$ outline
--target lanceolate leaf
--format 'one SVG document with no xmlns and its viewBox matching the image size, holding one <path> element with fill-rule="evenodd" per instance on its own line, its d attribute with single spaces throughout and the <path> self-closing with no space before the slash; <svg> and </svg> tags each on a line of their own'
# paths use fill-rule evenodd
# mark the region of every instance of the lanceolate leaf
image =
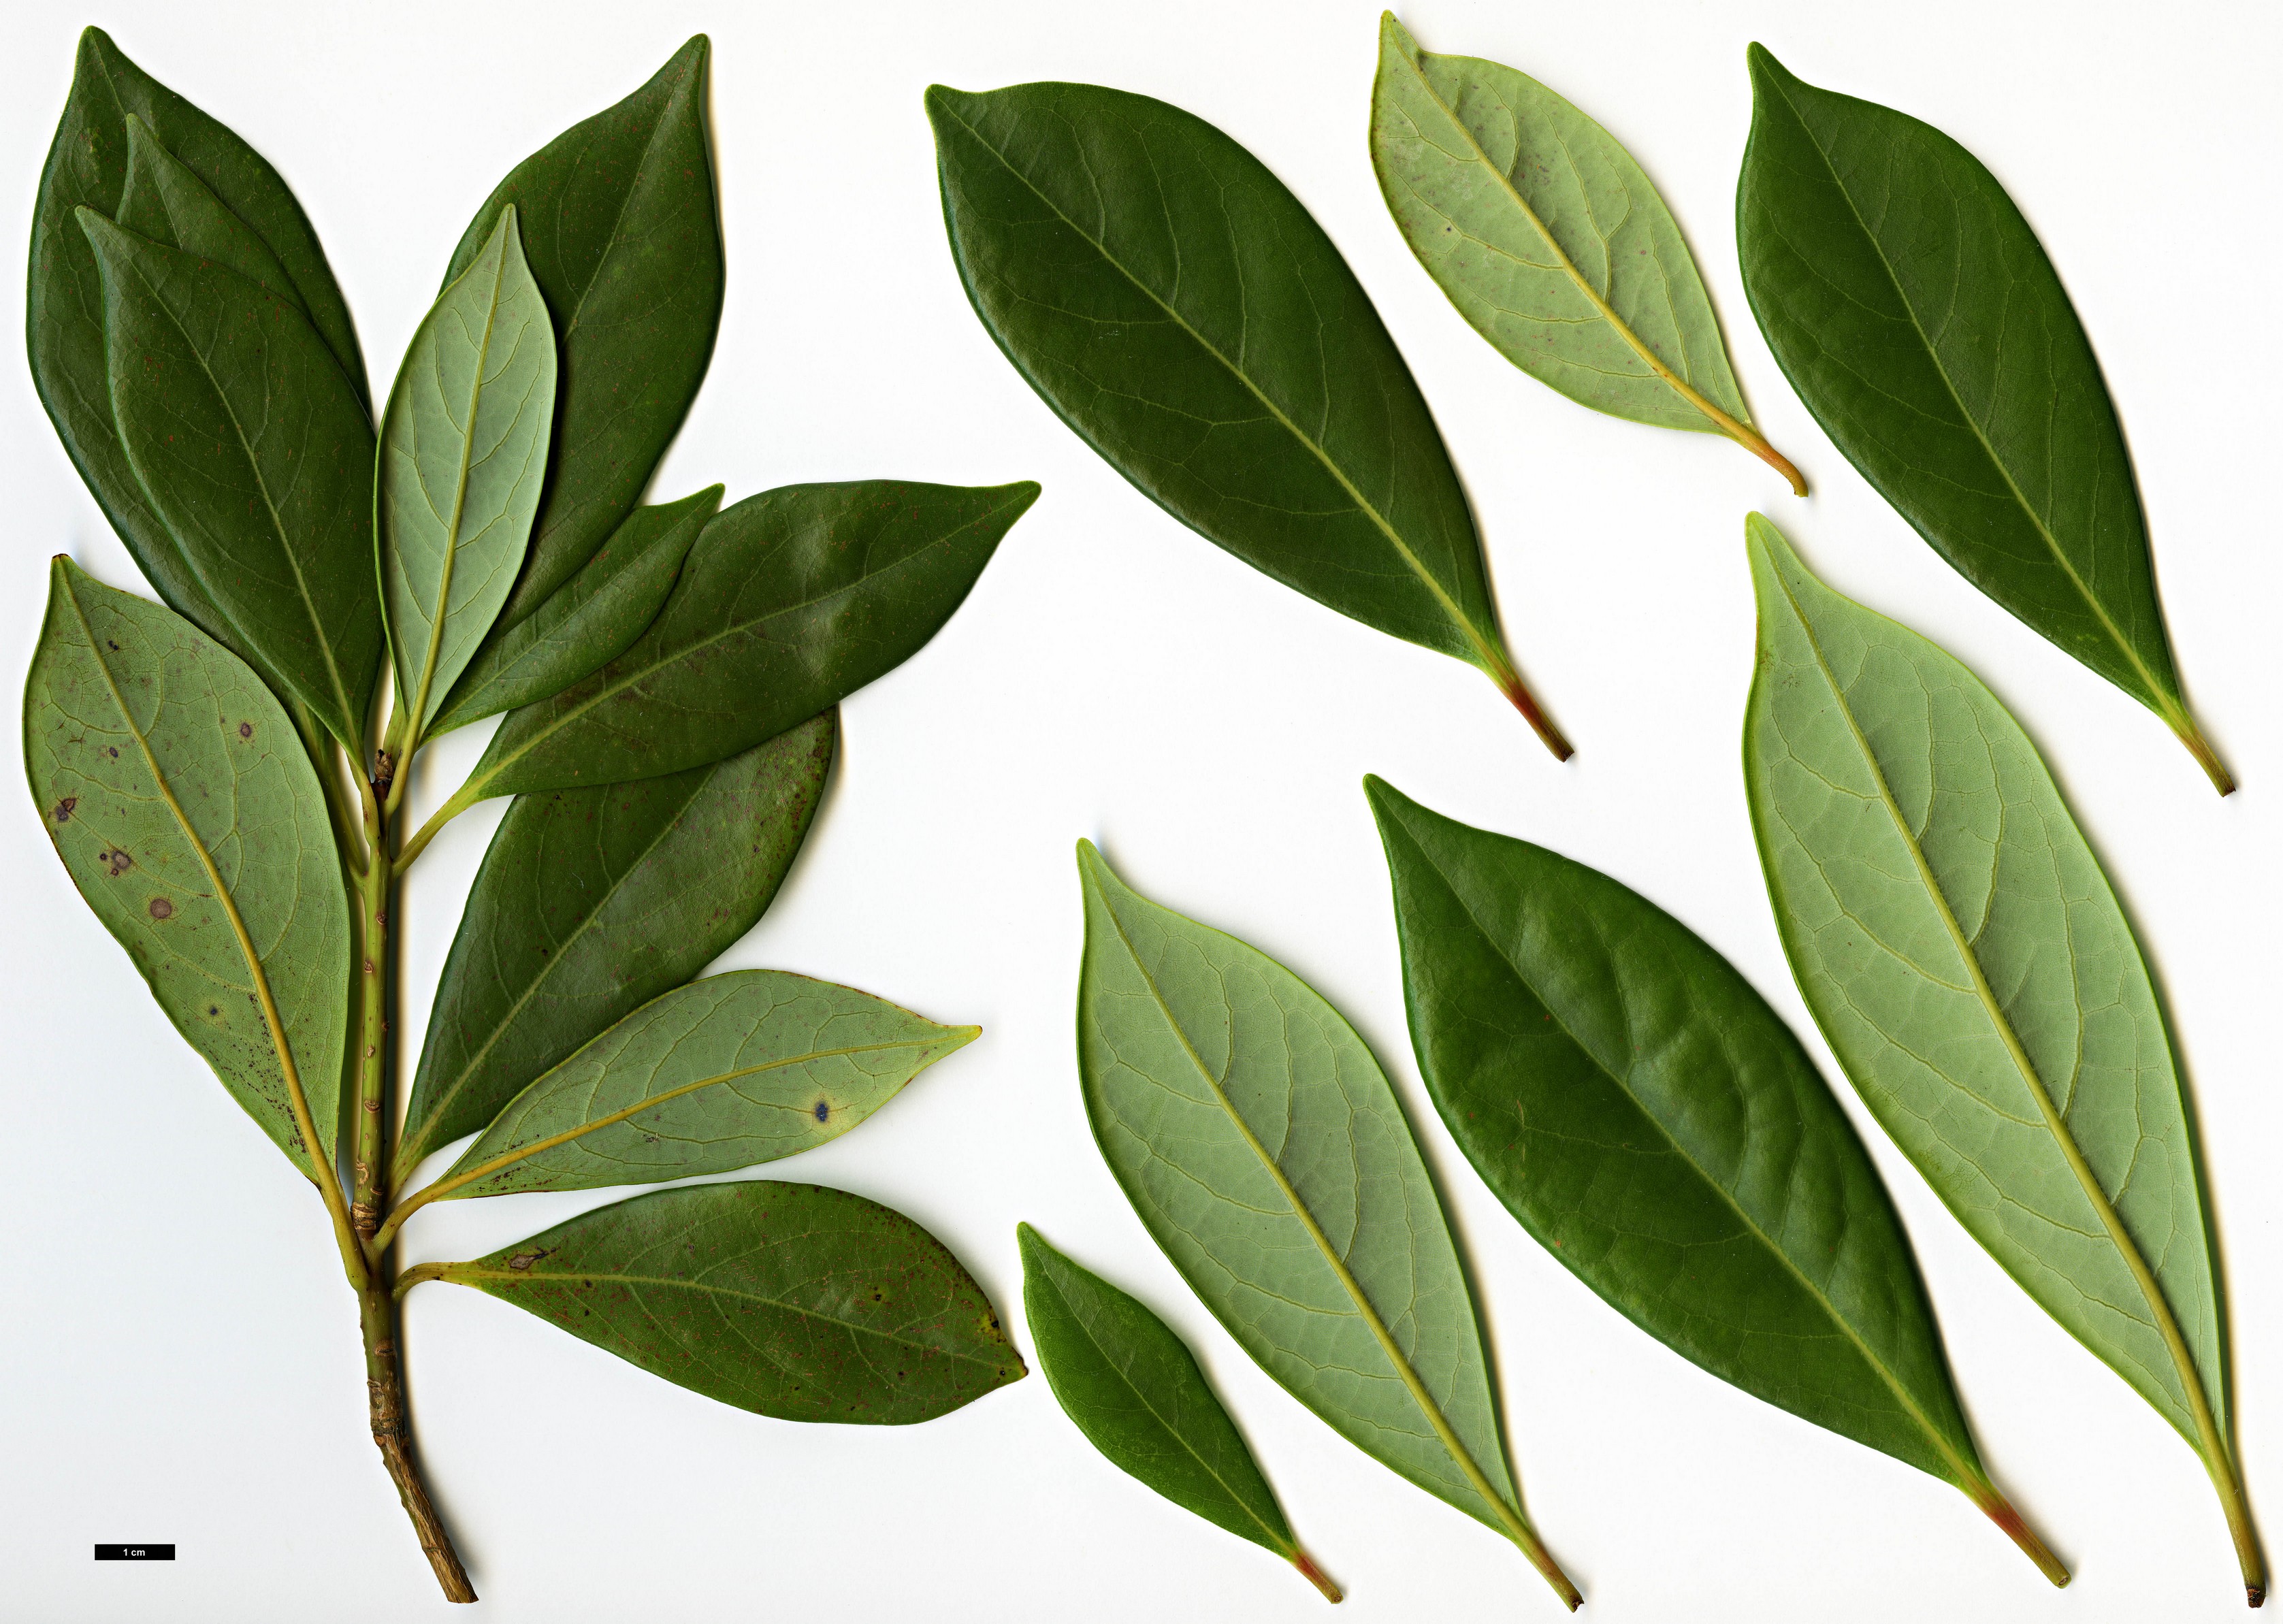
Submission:
<svg viewBox="0 0 2283 1624">
<path fill-rule="evenodd" d="M 1962 1223 L 2043 1307 L 2146 1398 L 2197 1449 L 2220 1491 L 2254 1590 L 2264 1586 L 2232 1462 L 2220 1285 L 2182 1076 L 2140 949 L 2104 874 L 2030 742 L 1993 695 L 1960 663 L 1920 636 L 1838 595 L 1811 576 L 1775 528 L 1754 515 L 1747 529 L 1760 619 L 1758 659 L 1744 732 L 1747 792 L 1777 923 L 1804 998 L 1864 1101 Z"/>
<path fill-rule="evenodd" d="M 1408 369 L 1347 263 L 1299 201 L 1251 153 L 1213 126 L 1161 101 L 1095 86 L 1040 82 L 975 95 L 935 86 L 927 92 L 953 256 L 979 317 L 1025 379 L 1112 466 L 1183 523 L 1274 579 L 1364 624 L 1475 664 L 1499 683 L 1560 758 L 1570 753 L 1520 681 L 1498 626 L 1474 521 L 1438 431 Z"/>
<path fill-rule="evenodd" d="M 1991 1483 L 1960 1405 L 1907 1237 L 1858 1138 L 1791 1032 L 1742 976 L 1687 927 L 1617 881 L 1537 846 L 1447 820 L 1367 777 L 1393 884 L 1412 1039 L 1431 1097 L 1465 1154 L 1522 1224 L 1603 1299 L 1685 1357 L 1765 1400 L 1928 1472 L 1965 1491 L 2060 1585 L 2069 1576 Z"/>
<path fill-rule="evenodd" d="M 384 415 L 379 438 L 377 494 L 381 578 L 408 741 L 417 742 L 496 618 L 521 565 L 539 500 L 554 406 L 557 363 L 548 313 L 523 259 L 515 207 L 509 206 L 476 258 L 439 299 L 415 334 Z"/>
<path fill-rule="evenodd" d="M 723 487 L 718 485 L 674 503 L 637 509 L 582 568 L 525 619 L 489 638 L 426 730 L 431 737 L 490 715 L 551 697 L 623 652 L 654 622 L 674 583 L 691 545 L 719 507 Z"/>
<path fill-rule="evenodd" d="M 27 683 L 24 729 L 27 772 L 43 825 L 82 894 L 135 963 L 169 1019 L 237 1100 L 305 1175 L 312 1175 L 308 1133 L 316 1134 L 323 1164 L 330 1164 L 339 1131 L 341 1056 L 347 1030 L 350 943 L 349 915 L 323 792 L 293 727 L 278 702 L 243 663 L 168 609 L 97 584 L 60 556 L 55 561 L 48 613 Z"/>
<path fill-rule="evenodd" d="M 1779 363 L 1834 442 L 1944 558 L 2014 615 L 2154 711 L 2188 747 L 2224 795 L 2234 785 L 2186 707 L 2155 588 L 2143 509 L 2114 405 L 2072 302 L 2027 221 L 1991 172 L 1948 136 L 1902 113 L 1804 84 L 1757 44 L 1749 50 L 1755 109 L 1737 198 L 1739 250 L 1748 297 Z"/>
<path fill-rule="evenodd" d="M 1372 108 L 1371 152 L 1383 193 L 1406 242 L 1463 316 L 1509 361 L 1575 400 L 1617 416 L 1667 428 L 1724 433 L 1776 468 L 1804 495 L 1799 473 L 1756 431 L 1733 373 L 1709 296 L 1676 221 L 1640 165 L 1600 125 L 1549 89 L 1514 69 L 1479 58 L 1425 53 L 1391 13 L 1383 14 Z"/>
<path fill-rule="evenodd" d="M 1335 1009 L 1287 969 L 1246 944 L 1150 903 L 1122 884 L 1088 843 L 1079 844 L 1087 930 L 1079 1008 L 1079 1057 L 1085 1101 L 1098 1147 L 1146 1226 L 1199 1296 L 1260 1366 L 1344 1436 L 1421 1488 L 1512 1538 L 1573 1608 L 1579 1597 L 1525 1520 L 1504 1449 L 1475 1309 L 1434 1185 L 1387 1079 L 1366 1045 Z"/>
<path fill-rule="evenodd" d="M 723 297 L 724 267 L 705 117 L 708 40 L 697 35 L 637 92 L 573 127 L 513 169 L 479 208 L 454 254 L 446 283 L 456 282 L 478 258 L 503 207 L 518 208 L 528 265 L 550 311 L 561 355 L 554 453 L 524 572 L 501 618 L 503 626 L 518 625 L 573 576 L 628 516 L 695 397 L 711 356 Z"/>
<path fill-rule="evenodd" d="M 370 552 L 373 436 L 361 403 L 335 358 L 293 304 L 218 262 L 147 239 L 82 208 L 77 218 L 102 267 L 112 394 L 119 435 L 152 513 L 167 527 L 196 584 L 226 619 L 231 642 L 274 688 L 304 704 L 354 756 L 357 754 L 384 641 Z"/>
<path fill-rule="evenodd" d="M 982 1288 L 933 1236 L 895 1210 L 837 1190 L 791 1183 L 735 1182 L 658 1192 L 591 1211 L 482 1259 L 408 1270 L 405 1286 L 432 1277 L 474 1287 L 507 1301 L 656 1375 L 739 1409 L 792 1420 L 892 1425 L 924 1421 L 949 1412 L 1027 1373 Z"/>
<path fill-rule="evenodd" d="M 125 183 L 113 219 L 129 230 L 217 262 L 252 280 L 307 315 L 307 308 L 291 278 L 269 245 L 227 207 L 189 167 L 168 152 L 140 116 L 129 112 L 126 120 L 128 161 Z"/>
<path fill-rule="evenodd" d="M 1335 1604 L 1343 1596 L 1298 1545 L 1268 1482 L 1191 1353 L 1174 1332 L 1144 1305 L 1054 1248 L 1028 1224 L 1017 1226 L 1024 1264 L 1024 1302 L 1035 1354 L 1060 1406 L 1081 1432 L 1110 1462 L 1183 1508 L 1290 1561 Z"/>
<path fill-rule="evenodd" d="M 509 810 L 478 874 L 436 997 L 391 1178 L 401 1188 L 419 1162 L 454 1139 L 487 1126 L 517 1093 L 642 1005 L 687 981 L 748 931 L 769 903 L 806 835 L 831 761 L 838 726 L 830 713 L 716 765 L 636 783 L 520 797 Z"/>
</svg>

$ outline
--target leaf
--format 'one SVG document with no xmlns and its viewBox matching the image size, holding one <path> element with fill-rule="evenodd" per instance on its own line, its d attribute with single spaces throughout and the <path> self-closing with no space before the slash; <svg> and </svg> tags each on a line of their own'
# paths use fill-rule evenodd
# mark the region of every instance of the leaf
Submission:
<svg viewBox="0 0 2283 1624">
<path fill-rule="evenodd" d="M 693 546 L 674 591 L 652 627 L 626 652 L 560 695 L 510 714 L 441 817 L 488 796 L 646 778 L 709 763 L 770 738 L 842 699 L 916 653 L 960 605 L 1003 535 L 1040 492 L 1031 482 L 979 489 L 880 480 L 782 487 L 737 503 L 714 517 Z"/>
<path fill-rule="evenodd" d="M 383 588 L 408 741 L 415 744 L 500 613 L 523 561 L 544 471 L 556 386 L 556 353 L 547 311 L 524 260 L 513 206 L 504 209 L 481 252 L 440 297 L 414 335 L 385 412 L 379 437 L 377 503 Z"/>
<path fill-rule="evenodd" d="M 1684 925 L 1617 881 L 1542 848 L 1450 820 L 1370 776 L 1364 781 L 1390 863 L 1413 1043 L 1431 1097 L 1461 1149 L 1516 1218 L 1599 1296 L 1687 1359 L 1765 1401 L 1928 1472 L 1967 1493 L 2060 1586 L 2069 1576 L 1989 1480 L 1959 1402 L 1907 1236 L 1859 1138 L 1791 1032 L 1736 969 Z"/>
<path fill-rule="evenodd" d="M 1079 1008 L 1079 1061 L 1085 1102 L 1098 1147 L 1144 1224 L 1188 1284 L 1262 1368 L 1341 1434 L 1409 1480 L 1514 1540 L 1573 1609 L 1579 1598 L 1524 1519 L 1503 1445 L 1474 1305 L 1433 1183 L 1383 1071 L 1340 1014 L 1287 969 L 1246 944 L 1150 903 L 1121 883 L 1089 843 L 1079 843 L 1087 929 Z"/>
<path fill-rule="evenodd" d="M 636 783 L 520 797 L 509 810 L 479 871 L 439 986 L 391 1177 L 399 1189 L 421 1161 L 453 1140 L 484 1128 L 526 1086 L 651 998 L 688 981 L 751 929 L 775 894 L 806 832 L 832 758 L 838 724 L 830 713 L 720 764 Z"/>
<path fill-rule="evenodd" d="M 430 738 L 493 714 L 551 697 L 622 653 L 654 622 L 677 578 L 690 548 L 718 508 L 724 487 L 717 485 L 672 504 L 638 508 L 585 565 L 524 620 L 487 640 L 426 729 Z"/>
<path fill-rule="evenodd" d="M 1518 678 L 1499 628 L 1473 517 L 1424 400 L 1362 288 L 1324 231 L 1269 169 L 1219 129 L 1169 104 L 1097 86 L 1040 82 L 974 95 L 933 85 L 926 93 L 954 259 L 978 316 L 1019 372 L 1089 446 L 1172 516 L 1272 578 L 1366 625 L 1476 665 L 1500 685 L 1560 758 L 1570 753 Z"/>
<path fill-rule="evenodd" d="M 1780 366 L 1841 451 L 1944 559 L 2009 612 L 2162 717 L 2225 795 L 2234 784 L 2186 708 L 2154 583 L 2143 509 L 2115 410 L 2074 306 L 2027 221 L 1989 170 L 1946 135 L 1902 113 L 1804 84 L 1757 44 L 1749 50 L 1755 110 L 1738 192 L 1738 242 L 1747 295 Z"/>
<path fill-rule="evenodd" d="M 304 1175 L 315 1177 L 307 1147 L 313 1131 L 327 1166 L 338 1143 L 349 988 L 350 920 L 323 792 L 292 725 L 277 701 L 245 664 L 170 610 L 97 583 L 60 556 L 54 561 L 48 611 L 26 688 L 26 769 L 43 823 L 78 890 L 143 975 L 167 1016 L 231 1094 Z"/>
<path fill-rule="evenodd" d="M 290 276 L 269 245 L 234 214 L 193 171 L 166 151 L 140 116 L 129 112 L 125 120 L 128 157 L 126 176 L 114 218 L 120 226 L 168 246 L 180 248 L 232 269 L 280 297 L 306 316 L 309 314 Z"/>
<path fill-rule="evenodd" d="M 2252 1582 L 2262 1583 L 2232 1464 L 2220 1284 L 2181 1075 L 2141 952 L 2111 887 L 2030 740 L 1992 694 L 1961 664 L 1919 635 L 1840 596 L 1810 575 L 1774 526 L 1755 515 L 1746 528 L 1760 619 L 1758 656 L 1745 727 L 1746 789 L 1783 945 L 1806 1003 L 1865 1103 L 1963 1224 L 2035 1300 L 2138 1391 L 2197 1449 L 2222 1495 Z"/>
<path fill-rule="evenodd" d="M 1056 1250 L 1026 1223 L 1017 1231 L 1024 1264 L 1024 1302 L 1036 1356 L 1058 1403 L 1074 1425 L 1110 1462 L 1179 1506 L 1293 1563 L 1333 1603 L 1343 1596 L 1302 1549 L 1251 1451 L 1188 1348 L 1165 1322 L 1139 1302 Z"/>
<path fill-rule="evenodd" d="M 371 560 L 372 435 L 362 406 L 324 343 L 292 303 L 222 265 L 143 237 L 82 208 L 78 218 L 102 268 L 113 403 L 120 439 L 152 513 L 168 529 L 198 586 L 228 621 L 230 641 L 273 688 L 299 701 L 356 758 L 384 643 Z"/>
<path fill-rule="evenodd" d="M 580 1190 L 727 1172 L 789 1156 L 835 1138 L 863 1122 L 924 1068 L 979 1036 L 979 1027 L 942 1027 L 863 992 L 783 971 L 755 969 L 712 976 L 662 995 L 631 1014 L 519 1093 L 447 1173 L 414 1200 L 458 1199 L 545 1190 Z"/>
<path fill-rule="evenodd" d="M 503 208 L 518 208 L 529 268 L 551 313 L 561 360 L 553 455 L 523 574 L 500 618 L 503 627 L 520 624 L 582 566 L 630 514 L 694 399 L 710 361 L 723 299 L 724 262 L 705 116 L 708 39 L 696 35 L 635 94 L 569 129 L 512 170 L 486 200 L 456 247 L 445 281 L 456 282 L 479 256 Z"/>
<path fill-rule="evenodd" d="M 403 1286 L 434 1278 L 486 1291 L 674 1384 L 741 1409 L 786 1419 L 877 1425 L 912 1424 L 945 1415 L 1027 1373 L 981 1287 L 934 1237 L 900 1213 L 849 1193 L 796 1183 L 732 1182 L 656 1192 L 591 1211 L 482 1259 L 409 1270 Z"/>
<path fill-rule="evenodd" d="M 1514 69 L 1479 58 L 1425 53 L 1390 12 L 1383 15 L 1372 107 L 1371 152 L 1383 195 L 1408 245 L 1464 318 L 1511 363 L 1576 401 L 1610 415 L 1656 426 L 1725 434 L 1782 473 L 1800 496 L 1807 493 L 1799 472 L 1757 432 L 1733 373 L 1710 299 L 1676 221 L 1640 165 L 1603 128 L 1551 89 Z"/>
<path fill-rule="evenodd" d="M 346 376 L 362 409 L 365 405 L 363 366 L 348 315 L 316 237 L 292 193 L 272 167 L 229 129 L 142 72 L 98 28 L 81 35 L 73 87 L 42 175 L 34 215 L 27 296 L 27 346 L 37 392 L 76 468 L 145 576 L 167 603 L 242 655 L 245 649 L 183 555 L 181 545 L 151 506 L 121 447 L 113 416 L 105 339 L 103 285 L 90 244 L 73 215 L 81 205 L 117 218 L 127 184 L 132 113 L 157 139 L 151 144 L 178 160 L 285 270 L 293 288 L 288 302 L 310 316 Z"/>
</svg>

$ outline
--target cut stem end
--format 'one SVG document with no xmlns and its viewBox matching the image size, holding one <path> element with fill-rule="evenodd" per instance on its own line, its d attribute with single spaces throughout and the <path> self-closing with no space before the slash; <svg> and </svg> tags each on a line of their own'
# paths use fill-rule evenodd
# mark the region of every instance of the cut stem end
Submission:
<svg viewBox="0 0 2283 1624">
<path fill-rule="evenodd" d="M 2070 1583 L 2071 1574 L 2006 1498 L 1993 1488 L 1984 1485 L 1967 1491 L 1976 1505 L 2022 1550 L 2055 1588 L 2065 1588 Z"/>
<path fill-rule="evenodd" d="M 1569 1610 L 1575 1612 L 1582 1605 L 1583 1596 L 1526 1524 L 1512 1535 L 1515 1542 L 1532 1565 L 1547 1581 Z"/>
<path fill-rule="evenodd" d="M 1492 679 L 1529 724 L 1557 760 L 1565 762 L 1574 755 L 1574 749 L 1545 714 L 1520 676 L 1509 665 L 1491 671 Z"/>
<path fill-rule="evenodd" d="M 1305 1550 L 1295 1546 L 1289 1554 L 1290 1559 L 1304 1576 L 1307 1578 L 1330 1603 L 1336 1605 L 1344 1601 L 1344 1592 L 1316 1564 Z"/>
<path fill-rule="evenodd" d="M 2233 777 L 2193 719 L 2185 714 L 2169 719 L 2176 734 L 2205 772 L 2219 795 L 2224 797 L 2232 794 L 2238 787 Z"/>
</svg>

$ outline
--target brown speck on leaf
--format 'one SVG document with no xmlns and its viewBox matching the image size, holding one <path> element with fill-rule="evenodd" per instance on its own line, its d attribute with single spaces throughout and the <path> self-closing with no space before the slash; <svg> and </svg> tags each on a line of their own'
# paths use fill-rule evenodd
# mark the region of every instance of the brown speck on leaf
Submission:
<svg viewBox="0 0 2283 1624">
<path fill-rule="evenodd" d="M 148 905 L 149 914 L 153 920 L 161 921 L 170 918 L 175 911 L 174 905 L 169 899 L 161 897 L 152 898 Z"/>
<path fill-rule="evenodd" d="M 134 866 L 134 860 L 130 854 L 120 848 L 113 848 L 98 853 L 98 860 L 107 865 L 110 874 L 114 878 Z"/>
<path fill-rule="evenodd" d="M 520 1271 L 528 1270 L 532 1264 L 547 1255 L 543 1249 L 517 1254 L 507 1261 L 507 1266 L 511 1270 Z"/>
<path fill-rule="evenodd" d="M 51 810 L 52 820 L 59 825 L 68 822 L 77 804 L 77 796 L 66 796 L 60 799 Z"/>
<path fill-rule="evenodd" d="M 253 728 L 251 721 L 241 721 L 238 729 L 239 738 L 250 740 L 253 734 Z"/>
</svg>

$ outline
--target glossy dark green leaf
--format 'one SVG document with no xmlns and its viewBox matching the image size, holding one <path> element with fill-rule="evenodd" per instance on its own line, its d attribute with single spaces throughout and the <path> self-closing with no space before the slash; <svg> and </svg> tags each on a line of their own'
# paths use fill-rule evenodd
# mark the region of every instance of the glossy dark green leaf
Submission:
<svg viewBox="0 0 2283 1624">
<path fill-rule="evenodd" d="M 1098 1147 L 1144 1224 L 1188 1284 L 1265 1371 L 1344 1436 L 1409 1480 L 1513 1540 L 1573 1609 L 1579 1598 L 1524 1518 L 1505 1449 L 1474 1303 L 1431 1177 L 1387 1078 L 1366 1045 L 1337 1011 L 1286 968 L 1247 944 L 1151 903 L 1123 884 L 1087 842 L 1078 849 L 1087 926 L 1079 999 L 1079 1061 L 1084 1100 Z"/>
<path fill-rule="evenodd" d="M 2198 1450 L 2226 1504 L 2250 1582 L 2263 1583 L 2233 1464 L 2220 1280 L 2181 1072 L 2140 948 L 2108 881 L 2030 739 L 1968 669 L 1924 638 L 1837 594 L 1810 574 L 1773 525 L 1753 515 L 1747 537 L 1759 610 L 1759 648 L 1745 730 L 1745 785 L 1776 921 L 1803 997 L 1866 1104 L 1963 1224 L 2051 1315 L 2135 1388 Z"/>
<path fill-rule="evenodd" d="M 1739 249 L 1748 298 L 1780 365 L 1834 442 L 1944 558 L 2014 616 L 2155 711 L 2190 749 L 2224 795 L 2234 787 L 2185 703 L 2155 587 L 2143 509 L 2115 410 L 2073 304 L 2028 222 L 1990 171 L 1949 136 L 1905 113 L 1804 84 L 1757 44 L 1749 49 L 1755 111 L 1737 198 Z"/>
<path fill-rule="evenodd" d="M 1459 1146 L 1518 1222 L 1604 1300 L 1686 1358 L 1767 1402 L 1905 1461 L 1963 1490 L 2061 1584 L 2069 1576 L 1991 1483 L 1960 1404 L 1905 1229 L 1858 1136 L 1793 1034 L 1744 978 L 1688 928 L 1616 880 L 1531 843 L 1470 828 L 1422 807 L 1375 777 L 1365 780 L 1392 877 L 1411 1037 L 1431 1097 Z"/>
<path fill-rule="evenodd" d="M 1024 1266 L 1024 1302 L 1035 1356 L 1060 1406 L 1080 1432 L 1113 1464 L 1178 1505 L 1290 1561 L 1335 1604 L 1342 1594 L 1300 1548 L 1268 1482 L 1189 1349 L 1169 1326 L 1141 1302 L 1054 1248 L 1025 1223 L 1017 1231 Z"/>
<path fill-rule="evenodd" d="M 549 698 L 621 654 L 653 623 L 674 585 L 690 548 L 719 507 L 723 487 L 718 485 L 674 503 L 637 509 L 582 568 L 524 620 L 491 636 L 468 668 L 426 731 L 430 738 L 493 714 Z"/>
<path fill-rule="evenodd" d="M 1084 84 L 1037 83 L 974 95 L 935 85 L 926 93 L 954 259 L 978 315 L 1023 376 L 1096 452 L 1175 517 L 1271 577 L 1364 624 L 1477 665 L 1500 686 L 1560 757 L 1569 754 L 1516 676 L 1496 618 L 1474 520 L 1438 430 L 1409 371 L 1352 271 L 1304 206 L 1254 156 L 1212 125 L 1152 98 Z"/>
<path fill-rule="evenodd" d="M 513 169 L 478 210 L 450 260 L 448 285 L 473 264 L 503 207 L 518 209 L 525 254 L 551 314 L 561 358 L 553 455 L 523 574 L 502 614 L 502 626 L 518 625 L 582 567 L 631 512 L 697 392 L 713 350 L 723 297 L 724 265 L 705 115 L 709 43 L 697 35 L 634 95 L 572 128 Z"/>
<path fill-rule="evenodd" d="M 658 1192 L 594 1210 L 481 1259 L 409 1270 L 406 1284 L 437 1278 L 490 1293 L 666 1379 L 743 1410 L 788 1419 L 893 1426 L 935 1419 L 1027 1374 L 983 1289 L 939 1241 L 902 1214 L 851 1193 L 799 1183 L 730 1182 Z"/>
<path fill-rule="evenodd" d="M 90 27 L 81 35 L 72 89 L 40 181 L 34 217 L 27 292 L 27 346 L 35 386 L 68 454 L 147 579 L 168 603 L 242 654 L 245 648 L 182 555 L 181 545 L 151 506 L 120 443 L 112 409 L 101 278 L 90 245 L 73 215 L 82 205 L 118 219 L 128 182 L 130 114 L 213 195 L 287 272 L 294 307 L 310 314 L 362 405 L 366 400 L 363 366 L 347 312 L 315 235 L 292 193 L 271 167 L 229 129 L 142 72 L 100 29 Z M 147 206 L 133 229 L 152 237 Z M 183 245 L 211 254 L 212 243 Z"/>
<path fill-rule="evenodd" d="M 102 268 L 112 395 L 119 436 L 152 511 L 167 528 L 206 599 L 226 617 L 231 642 L 275 688 L 304 705 L 356 756 L 384 644 L 371 549 L 373 437 L 362 407 L 323 341 L 292 302 L 221 264 L 145 238 L 83 208 L 77 218 Z"/>
<path fill-rule="evenodd" d="M 130 113 L 126 117 L 128 159 L 125 181 L 113 219 L 122 227 L 159 242 L 214 260 L 276 293 L 307 315 L 308 311 L 292 278 L 268 244 L 228 208 L 196 174 L 166 150 L 139 115 Z"/>
<path fill-rule="evenodd" d="M 287 714 L 250 669 L 169 609 L 99 585 L 58 556 L 46 618 L 26 689 L 24 727 L 27 773 L 43 824 L 80 891 L 142 974 L 170 1022 L 212 1067 L 226 1089 L 307 1176 L 308 1132 L 314 1131 L 328 1164 L 338 1139 L 349 987 L 350 919 L 323 791 Z M 103 1064 L 116 1071 L 134 1063 L 113 1049 Z"/>
<path fill-rule="evenodd" d="M 623 654 L 560 695 L 510 714 L 441 816 L 487 796 L 641 779 L 709 763 L 775 736 L 891 670 L 920 649 L 959 607 L 1005 532 L 1039 494 L 1035 483 L 977 489 L 882 480 L 783 487 L 750 498 L 718 514 L 699 536 L 658 620 Z"/>
<path fill-rule="evenodd" d="M 690 978 L 746 932 L 767 907 L 804 839 L 832 758 L 838 723 L 829 713 L 726 761 L 666 777 L 519 798 L 509 810 L 479 872 L 438 991 L 391 1177 L 400 1188 L 420 1161 L 456 1138 L 486 1127 L 518 1093 L 633 1011 Z"/>
</svg>

